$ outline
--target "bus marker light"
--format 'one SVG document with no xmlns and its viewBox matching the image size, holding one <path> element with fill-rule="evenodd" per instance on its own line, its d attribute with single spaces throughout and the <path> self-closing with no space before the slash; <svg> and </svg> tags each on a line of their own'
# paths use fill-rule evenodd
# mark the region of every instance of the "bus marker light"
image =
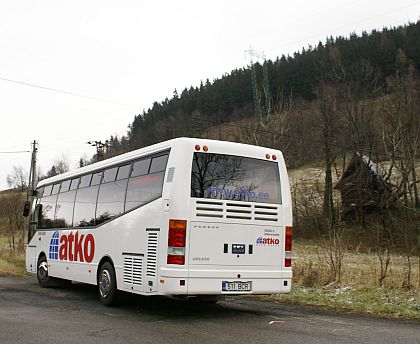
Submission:
<svg viewBox="0 0 420 344">
<path fill-rule="evenodd" d="M 285 244 L 285 251 L 292 251 L 292 227 L 288 226 L 286 226 Z"/>
<path fill-rule="evenodd" d="M 272 155 L 272 160 L 276 161 L 275 160 L 277 159 L 276 155 Z"/>
<path fill-rule="evenodd" d="M 207 146 L 203 146 L 203 151 L 206 152 L 208 151 L 208 147 Z"/>
<path fill-rule="evenodd" d="M 186 281 L 184 280 L 180 280 L 180 286 L 185 286 L 186 285 Z"/>
<path fill-rule="evenodd" d="M 270 159 L 270 154 L 267 153 L 266 155 L 266 159 Z"/>
<path fill-rule="evenodd" d="M 185 263 L 185 256 L 183 255 L 169 255 L 168 253 L 167 260 L 167 264 L 184 265 Z"/>
<path fill-rule="evenodd" d="M 200 150 L 200 146 L 199 145 L 195 145 L 195 150 L 198 151 Z"/>
<path fill-rule="evenodd" d="M 181 228 L 170 228 L 169 231 L 169 237 L 172 238 L 185 238 L 185 229 Z"/>
<path fill-rule="evenodd" d="M 290 226 L 286 226 L 285 231 L 285 253 L 284 266 L 287 267 L 291 267 L 292 265 L 292 227 Z"/>
<path fill-rule="evenodd" d="M 185 230 L 186 228 L 186 220 L 177 220 L 171 219 L 169 222 L 169 228 L 172 229 L 174 228 L 183 229 Z"/>
<path fill-rule="evenodd" d="M 169 237 L 168 240 L 168 246 L 173 247 L 185 247 L 185 238 Z"/>
<path fill-rule="evenodd" d="M 162 278 L 160 281 L 161 284 L 164 284 L 165 282 Z"/>
</svg>

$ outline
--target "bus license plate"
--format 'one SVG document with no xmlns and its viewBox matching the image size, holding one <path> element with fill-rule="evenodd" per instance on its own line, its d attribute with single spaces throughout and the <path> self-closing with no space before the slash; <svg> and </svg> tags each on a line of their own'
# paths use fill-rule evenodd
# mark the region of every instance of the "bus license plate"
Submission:
<svg viewBox="0 0 420 344">
<path fill-rule="evenodd" d="M 231 282 L 223 281 L 222 284 L 222 291 L 227 292 L 248 292 L 252 291 L 252 283 L 251 281 L 245 282 L 238 282 L 240 281 L 235 282 Z"/>
</svg>

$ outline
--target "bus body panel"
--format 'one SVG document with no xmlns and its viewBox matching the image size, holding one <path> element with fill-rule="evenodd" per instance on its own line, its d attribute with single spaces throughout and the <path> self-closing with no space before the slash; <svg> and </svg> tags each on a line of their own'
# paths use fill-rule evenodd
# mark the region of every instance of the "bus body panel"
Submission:
<svg viewBox="0 0 420 344">
<path fill-rule="evenodd" d="M 100 261 L 105 258 L 111 260 L 115 268 L 118 289 L 145 295 L 183 295 L 224 294 L 222 283 L 235 281 L 252 282 L 252 293 L 259 294 L 290 292 L 292 273 L 291 268 L 284 268 L 284 244 L 285 226 L 292 226 L 291 201 L 287 173 L 282 154 L 276 150 L 234 143 L 199 139 L 186 139 L 182 138 L 173 140 L 114 158 L 110 162 L 102 161 L 92 168 L 104 168 L 111 164 L 120 163 L 170 148 L 161 197 L 155 200 L 101 225 L 93 228 L 83 228 L 40 230 L 35 234 L 28 246 L 27 257 L 27 271 L 36 272 L 33 267 L 42 251 L 47 256 L 50 276 L 92 284 L 97 284 L 97 275 Z M 191 185 L 192 161 L 196 144 L 202 146 L 207 145 L 209 153 L 225 154 L 243 156 L 264 160 L 266 154 L 276 155 L 280 175 L 281 195 L 281 204 L 263 204 L 252 202 L 229 202 L 249 204 L 255 213 L 256 206 L 267 206 L 276 208 L 270 220 L 222 219 L 197 215 L 197 200 L 212 201 L 212 200 L 191 197 Z M 63 238 L 78 234 L 79 242 L 82 235 L 86 239 L 89 234 L 94 238 L 95 251 L 92 261 L 88 262 L 84 259 L 49 259 L 55 232 L 58 232 L 58 246 L 63 245 Z M 168 224 L 170 219 L 187 220 L 187 231 L 185 255 L 185 265 L 177 265 L 167 264 L 168 240 Z M 83 171 L 69 173 L 40 182 L 43 185 L 73 177 L 89 170 L 83 167 Z M 221 201 L 224 213 L 230 209 L 227 201 Z M 238 253 L 234 254 L 232 245 L 240 245 L 236 248 Z M 228 253 L 223 252 L 227 243 Z"/>
</svg>

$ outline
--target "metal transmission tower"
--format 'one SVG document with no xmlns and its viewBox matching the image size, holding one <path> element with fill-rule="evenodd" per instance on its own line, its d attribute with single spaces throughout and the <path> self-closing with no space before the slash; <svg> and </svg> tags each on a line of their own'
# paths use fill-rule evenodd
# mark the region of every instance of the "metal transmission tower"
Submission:
<svg viewBox="0 0 420 344">
<path fill-rule="evenodd" d="M 104 155 L 105 149 L 106 148 L 110 147 L 109 142 L 107 139 L 104 143 L 100 141 L 98 141 L 94 140 L 96 141 L 91 141 L 85 142 L 88 144 L 92 146 L 96 147 L 97 161 L 100 161 L 104 159 Z"/>
<path fill-rule="evenodd" d="M 253 96 L 254 108 L 255 114 L 258 119 L 258 125 L 261 123 L 263 115 L 261 111 L 260 95 L 258 90 L 258 86 L 256 68 L 256 63 L 259 60 L 263 61 L 262 66 L 263 75 L 262 86 L 264 94 L 264 104 L 265 116 L 266 120 L 270 118 L 271 112 L 271 96 L 269 86 L 268 71 L 267 66 L 266 57 L 264 53 L 259 53 L 251 47 L 247 50 L 245 50 L 245 57 L 249 54 L 250 59 L 251 83 L 252 81 Z M 257 60 L 254 64 L 254 57 Z"/>
</svg>

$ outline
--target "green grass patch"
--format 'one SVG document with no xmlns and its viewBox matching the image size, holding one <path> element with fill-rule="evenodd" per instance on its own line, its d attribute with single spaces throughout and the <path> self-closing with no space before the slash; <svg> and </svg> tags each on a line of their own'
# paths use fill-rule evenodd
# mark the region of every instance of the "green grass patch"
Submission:
<svg viewBox="0 0 420 344">
<path fill-rule="evenodd" d="M 389 318 L 412 319 L 420 320 L 420 294 L 415 290 L 392 289 L 380 288 L 371 288 L 363 287 L 357 288 L 337 286 L 332 285 L 320 287 L 305 287 L 294 285 L 290 294 L 283 294 L 260 297 L 264 300 L 286 302 L 291 303 L 317 306 L 321 308 L 335 311 L 378 316 Z"/>
</svg>

